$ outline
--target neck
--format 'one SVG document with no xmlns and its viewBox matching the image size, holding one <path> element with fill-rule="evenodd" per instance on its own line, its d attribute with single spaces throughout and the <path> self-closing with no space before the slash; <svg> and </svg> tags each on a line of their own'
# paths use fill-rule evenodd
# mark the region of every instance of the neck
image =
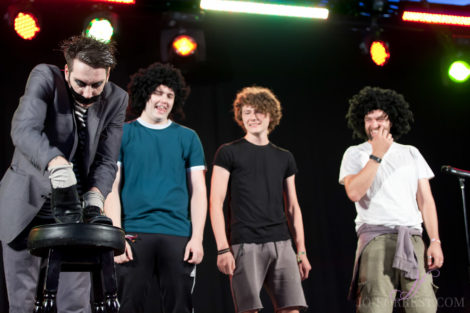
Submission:
<svg viewBox="0 0 470 313">
<path fill-rule="evenodd" d="M 167 125 L 169 122 L 168 118 L 162 118 L 152 119 L 147 116 L 143 112 L 140 117 L 142 120 L 149 124 L 163 126 Z"/>
<path fill-rule="evenodd" d="M 268 134 L 263 132 L 264 133 L 257 134 L 253 134 L 247 133 L 244 138 L 249 142 L 256 145 L 266 145 L 269 143 Z"/>
</svg>

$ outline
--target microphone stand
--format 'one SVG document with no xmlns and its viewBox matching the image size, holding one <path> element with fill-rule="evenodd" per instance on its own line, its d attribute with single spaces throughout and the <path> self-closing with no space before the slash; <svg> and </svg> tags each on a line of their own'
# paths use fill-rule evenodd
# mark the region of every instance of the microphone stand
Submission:
<svg viewBox="0 0 470 313">
<path fill-rule="evenodd" d="M 465 231 L 466 238 L 467 258 L 467 262 L 468 260 L 467 267 L 469 280 L 470 282 L 470 239 L 468 225 L 467 213 L 466 206 L 465 185 L 465 178 L 459 177 L 459 182 L 461 191 L 463 208 L 464 219 Z"/>
</svg>

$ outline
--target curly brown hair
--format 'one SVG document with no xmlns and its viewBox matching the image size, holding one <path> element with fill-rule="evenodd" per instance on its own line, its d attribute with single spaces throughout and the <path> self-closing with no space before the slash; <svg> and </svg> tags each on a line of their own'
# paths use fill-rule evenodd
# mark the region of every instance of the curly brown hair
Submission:
<svg viewBox="0 0 470 313">
<path fill-rule="evenodd" d="M 233 104 L 234 118 L 237 123 L 246 131 L 242 118 L 242 110 L 243 106 L 251 106 L 258 112 L 269 114 L 270 118 L 268 129 L 269 134 L 279 124 L 282 117 L 282 110 L 280 102 L 271 90 L 264 87 L 253 86 L 251 87 L 246 87 L 238 92 Z"/>
</svg>

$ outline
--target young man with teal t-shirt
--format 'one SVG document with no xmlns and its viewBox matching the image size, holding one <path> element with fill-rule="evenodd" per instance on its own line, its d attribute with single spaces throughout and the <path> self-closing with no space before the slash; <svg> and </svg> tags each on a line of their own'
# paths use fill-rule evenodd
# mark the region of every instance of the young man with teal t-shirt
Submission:
<svg viewBox="0 0 470 313">
<path fill-rule="evenodd" d="M 182 112 L 182 105 L 189 92 L 180 71 L 169 65 L 155 63 L 137 73 L 132 77 L 129 89 L 131 111 L 141 115 L 138 119 L 125 124 L 119 159 L 119 168 L 112 192 L 106 201 L 105 211 L 112 219 L 115 226 L 122 227 L 130 240 L 126 244 L 125 253 L 116 257 L 118 282 L 118 297 L 121 304 L 121 312 L 143 312 L 150 285 L 149 278 L 156 276 L 162 294 L 161 301 L 165 312 L 192 312 L 192 302 L 191 298 L 195 277 L 195 265 L 201 263 L 203 256 L 202 238 L 207 209 L 205 179 L 205 162 L 203 149 L 198 136 L 194 131 L 172 121 L 169 117 Z"/>
</svg>

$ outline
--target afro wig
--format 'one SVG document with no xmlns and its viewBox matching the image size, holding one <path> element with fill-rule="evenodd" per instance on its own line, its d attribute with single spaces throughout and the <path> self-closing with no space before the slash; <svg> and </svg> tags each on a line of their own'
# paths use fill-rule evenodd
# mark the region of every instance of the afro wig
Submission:
<svg viewBox="0 0 470 313">
<path fill-rule="evenodd" d="M 409 123 L 413 122 L 413 114 L 409 108 L 409 104 L 405 100 L 403 96 L 393 90 L 367 86 L 361 90 L 358 94 L 354 95 L 349 101 L 350 106 L 346 116 L 348 127 L 353 130 L 353 138 L 368 139 L 364 126 L 364 117 L 370 112 L 376 110 L 382 110 L 387 114 L 391 124 L 391 132 L 396 140 L 402 135 L 408 133 L 411 128 Z"/>
<path fill-rule="evenodd" d="M 189 93 L 189 88 L 186 84 L 185 80 L 180 71 L 180 70 L 174 67 L 170 64 L 164 64 L 156 62 L 144 69 L 139 69 L 138 72 L 131 76 L 131 80 L 128 86 L 129 100 L 129 115 L 136 117 L 140 116 L 152 94 L 158 86 L 163 85 L 173 90 L 175 97 L 173 108 L 169 116 L 172 119 L 178 118 L 180 119 L 184 119 L 183 105 Z"/>
</svg>

